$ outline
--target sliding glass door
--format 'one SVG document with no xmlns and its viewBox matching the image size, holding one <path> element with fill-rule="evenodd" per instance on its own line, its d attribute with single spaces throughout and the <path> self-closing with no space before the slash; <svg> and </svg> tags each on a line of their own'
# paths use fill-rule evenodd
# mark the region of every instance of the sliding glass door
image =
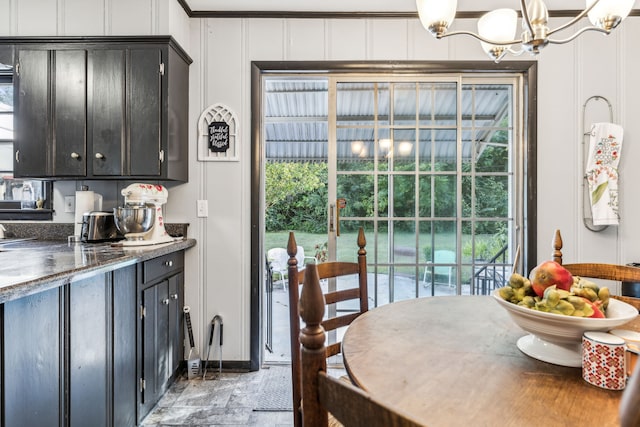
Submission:
<svg viewBox="0 0 640 427">
<path fill-rule="evenodd" d="M 486 73 L 480 78 L 459 73 L 426 76 L 352 75 L 267 75 L 263 76 L 264 178 L 265 209 L 264 252 L 267 257 L 274 247 L 286 247 L 287 231 L 294 231 L 299 245 L 307 258 L 300 262 L 322 262 L 335 259 L 349 261 L 357 259 L 356 233 L 359 227 L 364 227 L 367 240 L 370 307 L 404 299 L 440 295 L 487 294 L 507 281 L 519 245 L 523 240 L 523 82 L 520 74 Z M 284 289 L 280 274 L 271 270 L 275 293 Z M 274 298 L 285 300 L 285 293 Z M 334 309 L 348 310 L 348 306 Z"/>
</svg>

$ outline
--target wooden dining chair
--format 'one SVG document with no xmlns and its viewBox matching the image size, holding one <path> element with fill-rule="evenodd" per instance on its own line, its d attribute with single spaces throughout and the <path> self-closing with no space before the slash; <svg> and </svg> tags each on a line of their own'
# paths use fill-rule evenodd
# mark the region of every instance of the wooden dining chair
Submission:
<svg viewBox="0 0 640 427">
<path fill-rule="evenodd" d="M 323 295 L 327 306 L 334 305 L 340 302 L 356 300 L 358 308 L 345 314 L 339 313 L 332 317 L 326 319 L 321 323 L 325 331 L 332 331 L 348 325 L 357 317 L 368 309 L 366 241 L 363 228 L 360 227 L 357 238 L 357 262 L 328 261 L 317 264 L 317 272 L 321 280 L 349 276 L 357 277 L 357 286 L 344 289 L 329 291 Z M 288 266 L 289 294 L 290 326 L 291 355 L 294 421 L 294 427 L 301 427 L 302 421 L 300 410 L 302 397 L 300 363 L 300 337 L 299 287 L 304 281 L 304 270 L 298 270 L 296 254 L 298 248 L 293 231 L 289 233 L 287 249 L 289 255 Z M 341 342 L 335 342 L 324 349 L 326 358 L 340 354 Z"/>
<path fill-rule="evenodd" d="M 563 243 L 560 230 L 556 230 L 552 244 L 553 246 L 553 260 L 562 265 L 573 275 L 587 278 L 627 282 L 640 282 L 640 268 L 631 266 L 600 263 L 580 263 L 564 264 L 562 252 Z M 627 296 L 611 295 L 611 297 L 621 300 L 631 305 L 640 311 L 640 298 L 629 297 Z"/>
<path fill-rule="evenodd" d="M 562 265 L 573 275 L 588 278 L 616 281 L 635 282 L 640 282 L 640 268 L 631 266 L 600 263 L 582 263 L 564 264 L 562 252 L 563 243 L 560 231 L 556 229 L 553 241 L 553 260 Z M 638 363 L 629 382 L 626 387 L 622 397 L 619 414 L 622 427 L 636 427 L 640 425 L 640 363 Z M 640 298 L 615 295 L 611 295 L 611 297 L 621 300 L 631 305 L 640 311 Z"/>
<path fill-rule="evenodd" d="M 325 305 L 325 296 L 321 288 L 319 272 L 323 264 L 306 266 L 299 305 L 300 315 L 305 324 L 300 334 L 301 350 L 302 396 L 302 414 L 304 427 L 328 427 L 329 413 L 346 427 L 416 427 L 421 425 L 406 414 L 402 413 L 383 403 L 362 390 L 345 381 L 329 376 L 326 370 L 326 354 L 324 321 Z"/>
</svg>

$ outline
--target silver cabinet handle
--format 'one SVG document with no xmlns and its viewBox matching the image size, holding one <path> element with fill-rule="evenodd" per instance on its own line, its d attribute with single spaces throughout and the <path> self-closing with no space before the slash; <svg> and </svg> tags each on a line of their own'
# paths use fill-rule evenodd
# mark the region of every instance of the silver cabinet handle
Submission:
<svg viewBox="0 0 640 427">
<path fill-rule="evenodd" d="M 162 299 L 162 304 L 164 305 L 168 305 L 170 301 L 168 298 L 163 300 Z"/>
<path fill-rule="evenodd" d="M 171 299 L 176 300 L 178 299 L 178 294 L 172 294 L 171 297 Z"/>
<path fill-rule="evenodd" d="M 96 153 L 95 156 L 96 159 L 103 159 L 106 157 L 101 153 Z"/>
<path fill-rule="evenodd" d="M 72 159 L 79 159 L 80 157 L 80 155 L 78 153 L 74 152 L 72 152 L 70 156 L 71 156 Z"/>
<path fill-rule="evenodd" d="M 171 267 L 173 266 L 173 262 L 171 261 L 165 261 L 164 264 L 166 267 Z"/>
<path fill-rule="evenodd" d="M 16 150 L 15 157 L 16 163 L 19 163 L 19 156 L 20 150 Z"/>
</svg>

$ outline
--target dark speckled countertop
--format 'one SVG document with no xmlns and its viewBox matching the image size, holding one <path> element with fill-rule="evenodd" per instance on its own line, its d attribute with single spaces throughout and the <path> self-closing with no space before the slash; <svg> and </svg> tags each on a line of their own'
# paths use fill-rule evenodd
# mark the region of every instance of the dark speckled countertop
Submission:
<svg viewBox="0 0 640 427">
<path fill-rule="evenodd" d="M 164 255 L 193 247 L 197 242 L 193 239 L 182 239 L 171 243 L 134 247 L 115 246 L 108 243 L 69 243 L 57 240 L 27 240 L 3 244 L 0 239 L 0 304 L 5 302 L 66 284 L 79 279 Z"/>
</svg>

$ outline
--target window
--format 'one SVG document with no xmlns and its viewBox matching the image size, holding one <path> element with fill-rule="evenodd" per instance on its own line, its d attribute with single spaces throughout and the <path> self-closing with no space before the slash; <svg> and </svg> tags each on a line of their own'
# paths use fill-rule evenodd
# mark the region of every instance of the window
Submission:
<svg viewBox="0 0 640 427">
<path fill-rule="evenodd" d="M 15 179 L 13 175 L 14 103 L 13 68 L 11 64 L 5 64 L 0 61 L 0 220 L 40 219 L 47 220 L 52 218 L 51 201 L 51 183 L 46 181 Z"/>
</svg>

